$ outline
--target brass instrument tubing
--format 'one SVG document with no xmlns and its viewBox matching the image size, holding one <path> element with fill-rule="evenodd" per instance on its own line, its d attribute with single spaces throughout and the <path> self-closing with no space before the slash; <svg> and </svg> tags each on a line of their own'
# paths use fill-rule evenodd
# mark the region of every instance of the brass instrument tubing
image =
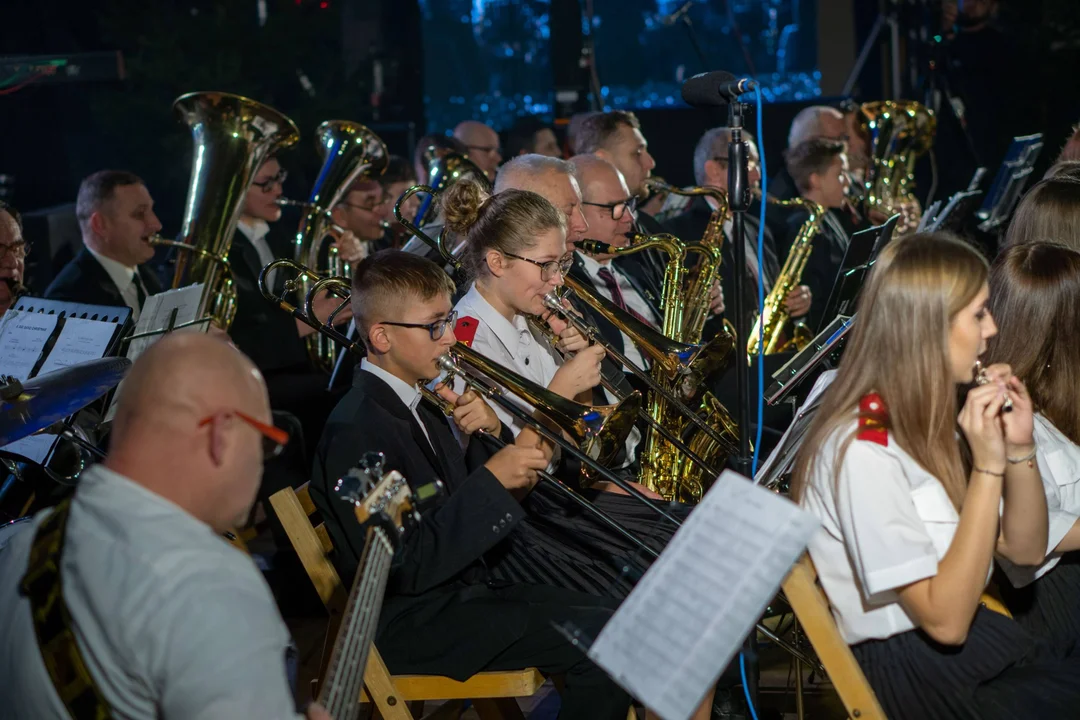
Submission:
<svg viewBox="0 0 1080 720">
<path fill-rule="evenodd" d="M 600 344 L 613 359 L 627 368 L 651 390 L 660 395 L 703 432 L 722 446 L 727 446 L 727 441 L 677 397 L 663 388 L 660 384 L 653 379 L 650 374 L 630 361 L 625 355 L 597 337 L 592 328 L 556 302 L 549 302 L 547 295 L 544 299 L 546 307 L 560 313 L 565 320 L 575 326 L 579 331 L 593 342 Z"/>
<path fill-rule="evenodd" d="M 659 553 L 639 538 L 633 534 L 612 517 L 591 503 L 561 481 L 543 470 L 537 472 L 540 479 L 547 484 L 552 486 L 565 496 L 593 515 L 618 534 L 654 559 L 659 558 Z M 431 403 L 448 417 L 452 417 L 454 408 L 434 392 L 420 384 L 419 389 L 424 399 Z M 499 449 L 506 447 L 506 443 L 499 437 L 481 429 L 474 432 Z"/>
</svg>

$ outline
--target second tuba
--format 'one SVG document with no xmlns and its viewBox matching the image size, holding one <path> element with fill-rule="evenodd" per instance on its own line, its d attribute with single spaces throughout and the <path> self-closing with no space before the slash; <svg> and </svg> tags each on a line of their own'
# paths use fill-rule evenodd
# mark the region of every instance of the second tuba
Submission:
<svg viewBox="0 0 1080 720">
<path fill-rule="evenodd" d="M 868 139 L 870 163 L 864 183 L 864 203 L 866 211 L 875 210 L 889 217 L 914 202 L 914 171 L 916 159 L 932 147 L 936 129 L 936 118 L 932 110 L 915 101 L 878 101 L 861 104 L 858 116 L 860 127 Z"/>
<path fill-rule="evenodd" d="M 330 213 L 348 191 L 353 182 L 360 176 L 379 176 L 385 171 L 390 156 L 383 140 L 362 124 L 341 120 L 331 120 L 322 123 L 316 130 L 316 138 L 323 163 L 307 202 L 303 204 L 305 210 L 296 234 L 294 256 L 296 262 L 324 276 L 351 276 L 351 268 L 339 256 L 336 248 L 326 246 L 325 242 L 332 229 Z M 309 355 L 314 366 L 328 373 L 333 369 L 339 349 L 335 343 L 318 332 L 306 338 Z M 311 289 L 304 275 L 299 281 L 298 290 L 303 297 Z"/>
<path fill-rule="evenodd" d="M 157 239 L 155 243 L 178 248 L 171 288 L 177 288 L 196 283 L 204 283 L 199 315 L 208 315 L 222 330 L 228 330 L 236 311 L 236 293 L 228 267 L 227 257 L 246 193 L 261 163 L 277 150 L 294 144 L 299 138 L 299 130 L 289 118 L 270 107 L 241 96 L 220 92 L 194 92 L 179 97 L 172 107 L 190 129 L 195 150 L 181 233 L 175 242 Z"/>
</svg>

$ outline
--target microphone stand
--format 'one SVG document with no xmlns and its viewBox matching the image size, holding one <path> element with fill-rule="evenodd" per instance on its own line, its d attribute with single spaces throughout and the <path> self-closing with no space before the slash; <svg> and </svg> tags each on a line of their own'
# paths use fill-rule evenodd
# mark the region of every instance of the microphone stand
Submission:
<svg viewBox="0 0 1080 720">
<path fill-rule="evenodd" d="M 744 216 L 749 207 L 750 194 L 748 184 L 748 147 L 742 136 L 744 105 L 735 97 L 728 103 L 730 136 L 728 152 L 728 201 L 732 219 L 732 237 L 734 270 L 734 310 L 737 342 L 734 354 L 737 401 L 736 419 L 739 429 L 739 451 L 734 461 L 736 471 L 746 476 L 751 477 L 749 359 L 745 350 L 750 330 L 744 299 L 746 265 L 746 251 L 744 229 Z"/>
<path fill-rule="evenodd" d="M 666 19 L 666 24 L 671 24 L 676 21 L 681 22 L 685 28 L 691 45 L 700 62 L 703 71 L 708 71 L 710 66 L 691 18 L 689 14 L 689 10 L 693 3 L 688 1 L 674 13 Z"/>
</svg>

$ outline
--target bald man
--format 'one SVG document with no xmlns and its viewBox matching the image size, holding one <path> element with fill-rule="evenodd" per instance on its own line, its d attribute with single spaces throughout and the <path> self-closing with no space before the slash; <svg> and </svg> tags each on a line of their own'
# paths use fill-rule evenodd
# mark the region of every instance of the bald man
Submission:
<svg viewBox="0 0 1080 720">
<path fill-rule="evenodd" d="M 112 717 L 222 718 L 227 717 L 298 718 L 288 678 L 292 643 L 266 583 L 249 557 L 226 542 L 220 534 L 245 522 L 257 494 L 266 450 L 288 439 L 272 425 L 266 388 L 258 371 L 246 357 L 220 339 L 196 333 L 180 333 L 163 338 L 137 360 L 122 388 L 107 459 L 84 472 L 71 502 L 40 513 L 0 551 L 0 612 L 7 620 L 0 628 L 0 703 L 13 717 L 70 718 L 43 660 L 30 611 L 61 587 L 69 620 L 56 622 L 73 633 L 74 641 L 59 646 L 78 656 Z M 59 525 L 60 548 L 40 541 Z M 35 579 L 25 594 L 20 588 L 24 577 Z M 49 560 L 61 567 L 60 576 L 48 572 Z M 317 707 L 307 718 L 329 717 Z"/>
<path fill-rule="evenodd" d="M 454 128 L 453 137 L 465 144 L 468 151 L 468 156 L 490 179 L 494 180 L 497 169 L 502 160 L 502 156 L 498 134 L 491 128 L 485 124 L 477 121 L 469 120 L 460 123 Z"/>
</svg>

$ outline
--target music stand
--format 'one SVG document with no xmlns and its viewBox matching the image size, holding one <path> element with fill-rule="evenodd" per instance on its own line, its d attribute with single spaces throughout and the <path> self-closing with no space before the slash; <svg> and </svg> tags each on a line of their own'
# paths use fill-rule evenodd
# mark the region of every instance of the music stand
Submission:
<svg viewBox="0 0 1080 720">
<path fill-rule="evenodd" d="M 855 301 L 861 288 L 866 275 L 881 249 L 890 241 L 900 215 L 894 215 L 883 224 L 852 234 L 850 241 L 822 317 L 826 318 L 835 317 L 839 315 L 850 316 L 854 314 Z"/>
<path fill-rule="evenodd" d="M 976 213 L 976 217 L 980 220 L 979 229 L 988 233 L 996 232 L 1007 223 L 1023 189 L 1033 171 L 1033 167 L 1041 152 L 1043 145 L 1041 132 L 1031 135 L 1014 137 L 981 208 Z"/>
<path fill-rule="evenodd" d="M 847 316 L 839 315 L 803 349 L 792 358 L 772 376 L 774 381 L 765 394 L 765 399 L 768 404 L 775 405 L 781 402 L 789 395 L 820 365 L 839 351 L 855 320 L 855 316 Z"/>
<path fill-rule="evenodd" d="M 983 194 L 981 190 L 969 190 L 956 193 L 949 200 L 944 209 L 939 212 L 935 211 L 935 215 L 930 218 L 920 232 L 948 232 L 959 233 L 969 217 L 973 215 L 979 205 L 979 201 Z"/>
</svg>

